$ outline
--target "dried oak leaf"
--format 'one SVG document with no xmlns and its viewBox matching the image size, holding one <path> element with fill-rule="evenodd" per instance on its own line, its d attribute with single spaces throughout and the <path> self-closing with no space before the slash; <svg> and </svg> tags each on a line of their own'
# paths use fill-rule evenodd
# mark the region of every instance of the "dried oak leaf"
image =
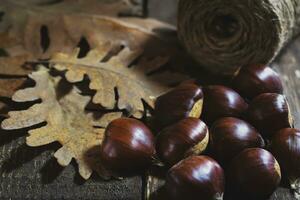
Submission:
<svg viewBox="0 0 300 200">
<path fill-rule="evenodd" d="M 28 55 L 18 55 L 20 56 L 8 57 L 0 57 L 0 75 L 11 76 L 25 77 L 33 70 L 32 66 L 28 65 L 25 65 L 25 64 L 29 59 L 30 61 L 30 56 Z"/>
<path fill-rule="evenodd" d="M 100 62 L 107 54 L 112 46 L 107 45 L 102 48 L 94 49 L 89 52 L 85 58 L 77 59 L 79 50 L 78 48 L 71 55 L 60 53 L 55 54 L 50 61 L 51 65 L 58 70 L 66 70 L 66 79 L 71 82 L 79 82 L 84 80 L 84 75 L 87 75 L 90 79 L 90 89 L 97 91 L 93 98 L 93 103 L 100 105 L 107 109 L 113 109 L 116 103 L 115 96 L 115 89 L 117 90 L 118 98 L 117 104 L 119 109 L 126 109 L 130 114 L 137 118 L 141 118 L 144 113 L 144 109 L 143 100 L 151 106 L 153 107 L 154 99 L 159 95 L 169 89 L 172 84 L 177 83 L 187 78 L 187 77 L 181 74 L 173 72 L 169 70 L 162 71 L 158 73 L 150 74 L 153 71 L 157 70 L 168 62 L 169 57 L 165 56 L 158 56 L 150 59 L 143 55 L 143 50 L 131 50 L 127 47 L 121 50 L 117 55 L 112 57 L 106 62 Z M 131 63 L 138 58 L 139 58 L 136 64 L 130 66 Z"/>
<path fill-rule="evenodd" d="M 115 105 L 115 88 L 119 97 L 118 106 L 119 109 L 125 109 L 135 117 L 140 118 L 143 112 L 143 104 L 141 99 L 145 100 L 149 105 L 153 105 L 153 99 L 176 84 L 188 78 L 182 72 L 182 67 L 189 64 L 185 55 L 179 47 L 177 42 L 175 29 L 167 25 L 158 22 L 154 20 L 128 19 L 124 21 L 112 18 L 104 17 L 92 18 L 84 18 L 80 20 L 83 23 L 76 24 L 76 28 L 73 26 L 74 30 L 84 30 L 90 49 L 81 48 L 76 50 L 71 53 L 55 53 L 50 60 L 51 66 L 59 70 L 67 70 L 66 75 L 67 80 L 71 82 L 81 82 L 86 74 L 91 79 L 90 88 L 97 91 L 93 99 L 93 103 L 100 104 L 105 108 L 112 109 Z M 70 28 L 74 23 L 70 23 Z M 89 26 L 84 25 L 89 24 Z"/>
<path fill-rule="evenodd" d="M 11 105 L 9 100 L 8 99 L 22 86 L 26 80 L 25 78 L 16 78 L 2 79 L 1 77 L 0 82 L 0 116 L 5 116 L 12 105 Z"/>
<path fill-rule="evenodd" d="M 24 78 L 11 78 L 7 79 L 0 79 L 0 86 L 1 84 L 0 91 L 0 97 L 11 97 L 15 92 L 18 89 L 22 86 L 26 79 Z M 1 109 L 1 105 L 0 107 Z"/>
<path fill-rule="evenodd" d="M 1 4 L 5 7 L 13 7 L 17 9 L 23 8 L 23 10 L 30 10 L 36 12 L 57 12 L 57 13 L 62 11 L 66 13 L 75 12 L 81 14 L 106 15 L 111 16 L 127 15 L 132 16 L 138 16 L 142 17 L 144 15 L 143 10 L 143 0 L 74 0 L 65 0 L 61 1 L 53 0 L 1 0 Z"/>
<path fill-rule="evenodd" d="M 84 96 L 80 95 L 79 90 L 71 85 L 68 90 L 61 88 L 61 78 L 50 76 L 47 68 L 42 68 L 28 76 L 36 82 L 35 87 L 23 89 L 18 91 L 13 95 L 12 99 L 17 102 L 25 102 L 40 99 L 41 103 L 36 104 L 26 110 L 20 111 L 12 111 L 8 113 L 9 118 L 2 122 L 2 128 L 8 130 L 15 129 L 19 129 L 32 126 L 46 121 L 48 125 L 35 129 L 29 131 L 29 135 L 26 139 L 26 143 L 30 146 L 42 146 L 57 141 L 63 146 L 53 154 L 60 165 L 67 166 L 71 161 L 73 157 L 78 164 L 79 169 L 79 173 L 83 178 L 88 179 L 91 175 L 93 169 L 99 173 L 103 178 L 108 178 L 109 174 L 104 170 L 101 164 L 98 160 L 95 147 L 100 146 L 103 136 L 104 128 L 94 128 L 100 125 L 105 126 L 112 120 L 121 116 L 121 112 L 107 113 L 100 118 L 96 120 L 91 113 L 86 113 L 85 108 L 90 100 L 90 96 Z"/>
<path fill-rule="evenodd" d="M 53 52 L 60 51 L 67 51 L 73 49 L 79 42 L 82 37 L 87 37 L 96 33 L 95 31 L 90 31 L 96 26 L 92 19 L 102 16 L 115 16 L 128 11 L 136 14 L 142 7 L 141 3 L 137 4 L 130 0 L 116 0 L 112 1 L 98 0 L 66 0 L 53 5 L 51 0 L 47 1 L 39 0 L 1 0 L 0 7 L 0 15 L 2 16 L 0 20 L 0 47 L 5 48 L 9 55 L 19 55 L 29 51 L 35 58 L 48 58 Z M 90 19 L 91 21 L 85 20 Z"/>
</svg>

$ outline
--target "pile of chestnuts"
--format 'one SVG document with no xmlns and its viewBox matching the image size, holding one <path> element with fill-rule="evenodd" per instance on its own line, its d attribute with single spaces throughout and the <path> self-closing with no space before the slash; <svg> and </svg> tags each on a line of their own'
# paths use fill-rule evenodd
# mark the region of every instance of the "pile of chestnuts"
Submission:
<svg viewBox="0 0 300 200">
<path fill-rule="evenodd" d="M 156 130 L 138 120 L 129 118 L 122 118 L 112 121 L 108 126 L 105 132 L 105 137 L 101 146 L 101 158 L 105 166 L 115 174 L 123 176 L 142 171 L 158 163 L 163 163 L 163 167 L 167 170 L 164 189 L 168 199 L 185 199 L 218 200 L 231 198 L 256 200 L 268 198 L 276 189 L 283 180 L 287 181 L 296 194 L 300 194 L 300 130 L 294 129 L 287 99 L 283 94 L 283 89 L 281 81 L 277 73 L 267 66 L 257 65 L 242 68 L 230 81 L 227 86 L 219 85 L 209 85 L 199 86 L 196 81 L 185 82 L 156 99 L 153 115 L 156 126 Z"/>
</svg>

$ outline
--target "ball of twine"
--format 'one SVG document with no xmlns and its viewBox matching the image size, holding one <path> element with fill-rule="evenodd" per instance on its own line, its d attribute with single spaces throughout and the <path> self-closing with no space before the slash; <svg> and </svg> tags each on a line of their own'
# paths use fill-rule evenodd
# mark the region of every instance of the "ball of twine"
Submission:
<svg viewBox="0 0 300 200">
<path fill-rule="evenodd" d="M 275 57 L 288 41 L 300 31 L 300 0 L 179 0 L 178 27 L 178 34 L 181 41 L 187 50 L 199 64 L 209 70 L 217 73 L 230 74 L 235 73 L 240 67 L 251 64 L 267 64 Z"/>
</svg>

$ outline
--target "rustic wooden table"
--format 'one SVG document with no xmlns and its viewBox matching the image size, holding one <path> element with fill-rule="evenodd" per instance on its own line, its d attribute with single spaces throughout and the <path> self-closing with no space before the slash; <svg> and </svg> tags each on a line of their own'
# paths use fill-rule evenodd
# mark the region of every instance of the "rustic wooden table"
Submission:
<svg viewBox="0 0 300 200">
<path fill-rule="evenodd" d="M 1 172 L 0 181 L 0 199 L 83 199 L 105 199 L 109 200 L 118 199 L 142 199 L 144 195 L 144 190 L 145 182 L 143 177 L 138 176 L 129 178 L 119 181 L 112 181 L 106 182 L 94 175 L 89 181 L 83 181 L 77 173 L 76 164 L 74 164 L 64 168 L 59 166 L 53 156 L 54 151 L 60 144 L 53 144 L 48 146 L 37 148 L 32 148 L 25 145 L 25 140 L 26 130 L 12 132 L 0 130 L 0 174 Z M 299 117 L 300 109 L 300 101 L 299 103 L 300 94 L 300 37 L 288 46 L 273 64 L 273 65 L 280 73 L 285 85 L 285 92 L 289 100 L 291 108 L 296 119 L 296 127 L 300 128 L 300 121 Z M 148 0 L 149 16 L 158 18 L 174 24 L 176 19 L 176 4 L 177 0 Z M 288 189 L 280 188 L 274 194 L 271 199 L 274 200 L 294 200 Z M 10 101 L 8 97 L 0 97 L 0 102 L 8 103 L 12 106 L 18 107 L 19 105 Z M 21 77 L 5 76 L 0 75 L 0 80 L 12 81 Z"/>
</svg>

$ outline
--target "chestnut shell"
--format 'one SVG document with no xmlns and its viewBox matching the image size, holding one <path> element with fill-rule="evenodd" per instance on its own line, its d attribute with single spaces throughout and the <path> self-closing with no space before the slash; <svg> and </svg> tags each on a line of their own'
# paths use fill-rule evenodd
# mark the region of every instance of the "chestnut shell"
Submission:
<svg viewBox="0 0 300 200">
<path fill-rule="evenodd" d="M 283 92 L 283 86 L 279 76 L 274 70 L 267 66 L 263 65 L 251 65 L 243 67 L 242 68 L 234 78 L 233 81 L 233 86 L 235 90 L 239 92 L 239 94 L 245 98 L 250 99 L 250 100 L 261 94 L 266 93 L 275 93 L 282 94 Z"/>
<path fill-rule="evenodd" d="M 218 119 L 225 117 L 236 117 L 238 118 L 242 116 L 247 109 L 248 105 L 240 95 L 232 89 L 224 86 L 218 85 L 211 85 L 213 86 L 208 86 L 204 88 L 203 93 L 204 91 L 204 99 L 201 119 L 209 125 L 210 125 L 215 121 Z"/>
<path fill-rule="evenodd" d="M 195 84 L 191 83 L 185 83 L 178 86 L 172 90 L 158 97 L 155 102 L 155 107 L 154 114 L 155 118 L 162 128 L 163 127 L 173 124 L 182 119 L 189 117 L 200 117 L 202 109 L 202 105 L 203 93 L 201 88 Z M 198 115 L 196 116 L 191 116 L 191 112 L 194 107 L 197 103 L 198 107 L 193 115 Z"/>
<path fill-rule="evenodd" d="M 174 166 L 169 170 L 167 174 L 165 188 L 169 198 L 167 199 L 178 200 L 187 199 L 192 200 L 196 200 L 200 199 L 203 200 L 222 199 L 224 191 L 224 185 L 225 180 L 223 170 L 217 162 L 211 158 L 206 156 L 192 156 L 183 160 Z"/>
<path fill-rule="evenodd" d="M 250 148 L 243 151 L 234 158 L 227 172 L 228 187 L 231 193 L 237 196 L 241 199 L 264 199 L 268 197 L 275 191 L 279 184 L 281 180 L 281 173 L 279 164 L 271 153 L 263 149 L 259 148 Z"/>
<path fill-rule="evenodd" d="M 102 143 L 101 148 L 101 159 L 105 166 L 105 167 L 119 175 L 126 175 L 129 173 L 134 173 L 144 169 L 150 165 L 155 152 L 154 137 L 149 129 L 141 122 L 135 119 L 127 118 L 121 118 L 112 121 L 107 127 L 105 131 L 105 137 Z"/>
<path fill-rule="evenodd" d="M 288 179 L 292 187 L 297 187 L 297 181 L 298 183 L 299 185 L 300 178 L 300 130 L 291 128 L 286 128 L 277 132 L 274 136 L 271 141 L 270 150 L 276 158 L 278 161 L 286 178 Z M 298 189 L 299 191 L 299 188 L 292 188 L 294 189 Z"/>
<path fill-rule="evenodd" d="M 226 118 L 222 118 L 218 120 L 214 123 L 210 129 L 210 149 L 215 158 L 221 163 L 225 166 L 238 154 L 242 151 L 247 148 L 264 147 L 264 140 L 254 127 L 245 121 L 237 118 L 228 117 Z"/>
<path fill-rule="evenodd" d="M 273 93 L 264 93 L 255 98 L 250 104 L 247 113 L 247 118 L 250 123 L 255 126 L 264 137 L 269 138 L 277 131 L 284 128 L 290 128 L 292 125 L 292 118 L 290 112 L 288 103 L 284 95 L 277 94 Z"/>
<path fill-rule="evenodd" d="M 162 130 L 157 137 L 156 142 L 156 150 L 158 155 L 161 160 L 169 166 L 171 166 L 175 164 L 181 160 L 188 155 L 193 154 L 199 154 L 203 152 L 206 148 L 209 140 L 209 136 L 208 129 L 205 123 L 199 119 L 195 118 L 186 118 Z"/>
</svg>

